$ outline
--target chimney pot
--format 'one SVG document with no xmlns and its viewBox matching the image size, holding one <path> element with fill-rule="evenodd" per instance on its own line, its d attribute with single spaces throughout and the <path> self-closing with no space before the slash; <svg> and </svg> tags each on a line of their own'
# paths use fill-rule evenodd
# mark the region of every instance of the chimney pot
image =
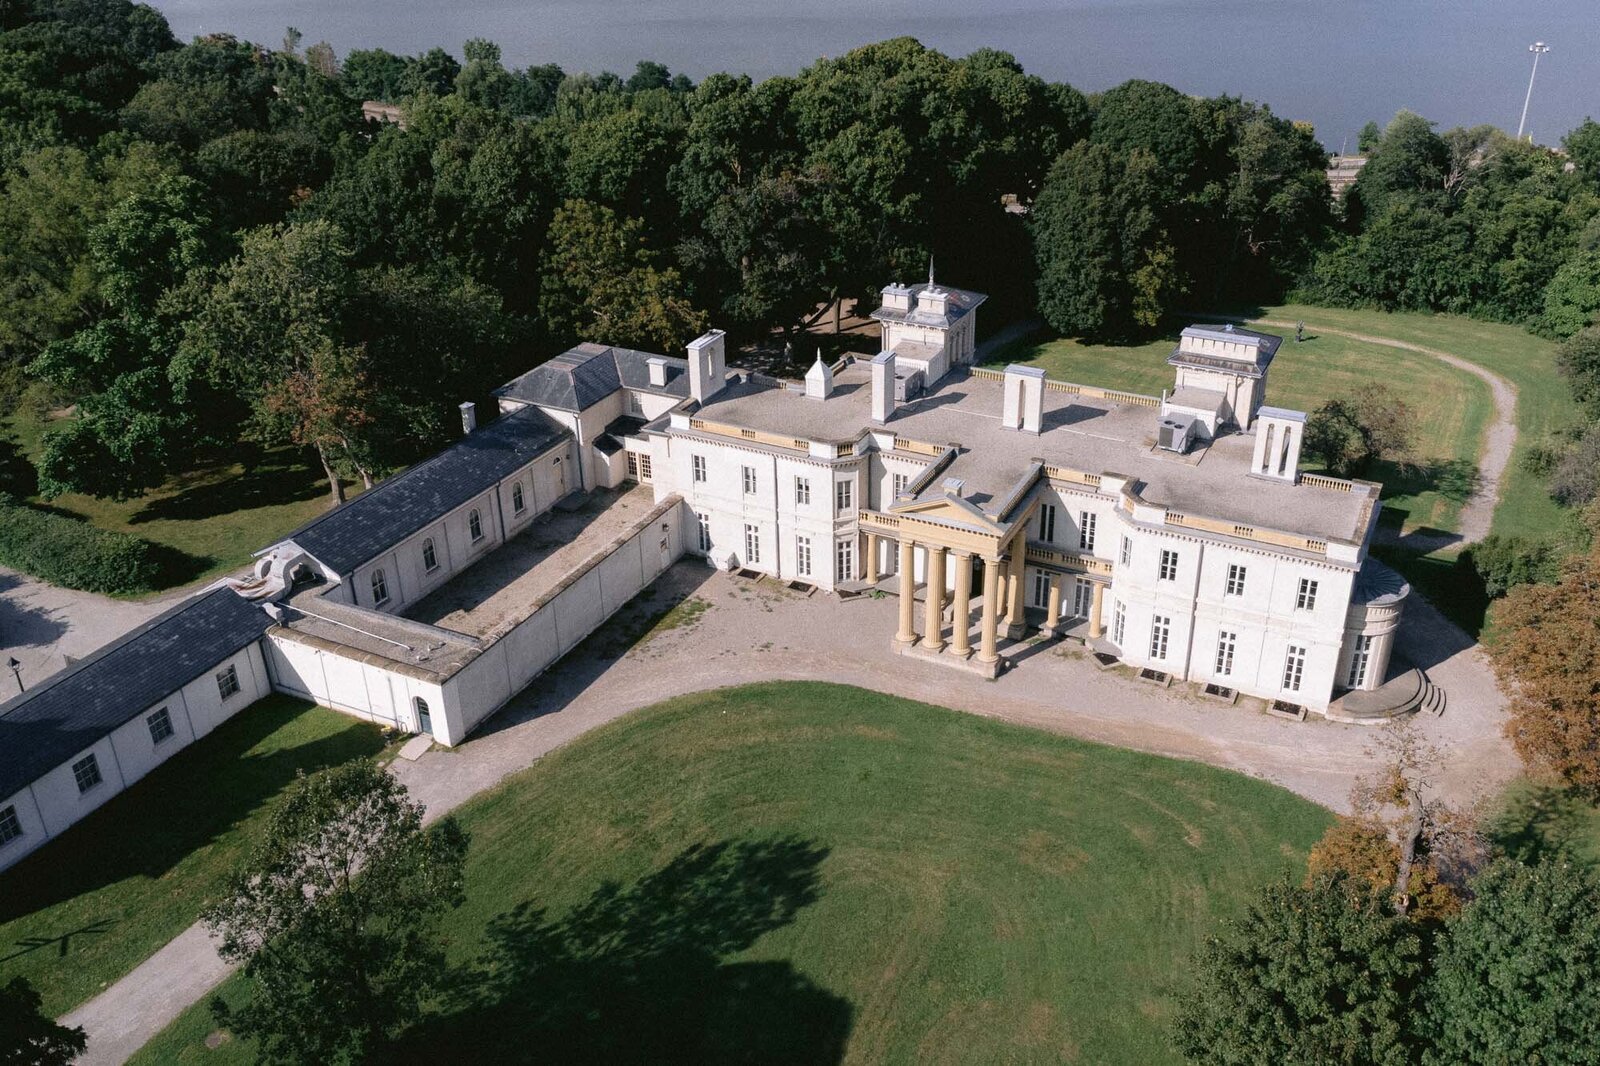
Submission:
<svg viewBox="0 0 1600 1066">
<path fill-rule="evenodd" d="M 476 404 L 470 400 L 459 404 L 463 433 L 465 435 L 469 435 L 477 429 Z"/>
</svg>

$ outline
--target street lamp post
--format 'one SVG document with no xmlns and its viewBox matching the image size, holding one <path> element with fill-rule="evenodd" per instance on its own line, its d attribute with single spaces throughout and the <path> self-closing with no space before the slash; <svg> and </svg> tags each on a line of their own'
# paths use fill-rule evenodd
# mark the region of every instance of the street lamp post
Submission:
<svg viewBox="0 0 1600 1066">
<path fill-rule="evenodd" d="M 1550 50 L 1549 46 L 1540 41 L 1529 46 L 1529 50 L 1534 56 L 1533 65 L 1524 105 L 1517 133 L 1517 138 L 1520 142 L 1522 138 L 1536 75 L 1539 57 Z"/>
<path fill-rule="evenodd" d="M 16 680 L 20 694 L 25 690 L 20 675 L 20 666 L 22 665 L 14 656 L 8 659 L 7 665 L 12 671 Z"/>
</svg>

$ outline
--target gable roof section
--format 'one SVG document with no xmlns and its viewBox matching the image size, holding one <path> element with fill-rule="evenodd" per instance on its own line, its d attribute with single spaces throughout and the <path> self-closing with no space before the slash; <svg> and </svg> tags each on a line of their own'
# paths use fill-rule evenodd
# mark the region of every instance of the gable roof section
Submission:
<svg viewBox="0 0 1600 1066">
<path fill-rule="evenodd" d="M 592 343 L 583 343 L 522 374 L 497 390 L 497 395 L 537 406 L 574 413 L 585 410 L 624 387 L 679 397 L 688 396 L 687 360 Z M 648 362 L 653 358 L 663 359 L 667 364 L 666 386 L 655 386 L 650 383 Z"/>
<path fill-rule="evenodd" d="M 940 285 L 937 290 L 946 294 L 946 310 L 942 315 L 918 310 L 918 295 L 930 287 L 928 283 L 918 283 L 907 286 L 897 286 L 899 290 L 909 294 L 910 310 L 904 311 L 882 306 L 872 312 L 870 317 L 879 321 L 888 321 L 948 328 L 974 310 L 988 299 L 987 294 Z"/>
<path fill-rule="evenodd" d="M 569 434 L 566 428 L 530 406 L 505 415 L 475 431 L 425 461 L 381 483 L 285 537 L 337 574 L 348 575 L 356 568 L 433 523 L 524 466 Z"/>
<path fill-rule="evenodd" d="M 229 588 L 218 588 L 185 601 L 0 706 L 0 800 L 17 792 L 259 638 L 274 622 L 261 607 L 251 604 Z"/>
</svg>

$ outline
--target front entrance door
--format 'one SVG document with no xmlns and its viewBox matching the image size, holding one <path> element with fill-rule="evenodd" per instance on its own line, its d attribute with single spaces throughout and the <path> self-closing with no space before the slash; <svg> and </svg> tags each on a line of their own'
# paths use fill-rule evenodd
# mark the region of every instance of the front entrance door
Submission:
<svg viewBox="0 0 1600 1066">
<path fill-rule="evenodd" d="M 1078 618 L 1088 618 L 1090 614 L 1093 595 L 1093 583 L 1085 579 L 1076 579 L 1074 585 L 1074 592 L 1072 616 Z"/>
<path fill-rule="evenodd" d="M 415 697 L 414 702 L 414 708 L 416 715 L 418 733 L 432 736 L 431 717 L 427 702 L 422 697 Z"/>
</svg>

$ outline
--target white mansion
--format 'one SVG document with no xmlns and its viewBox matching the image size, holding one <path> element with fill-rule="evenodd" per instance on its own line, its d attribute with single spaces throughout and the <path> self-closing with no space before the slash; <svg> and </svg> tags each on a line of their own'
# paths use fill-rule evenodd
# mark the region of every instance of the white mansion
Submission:
<svg viewBox="0 0 1600 1066">
<path fill-rule="evenodd" d="M 1175 387 L 1158 398 L 1047 380 L 1036 368 L 975 368 L 975 316 L 982 294 L 927 283 L 882 289 L 880 352 L 813 366 L 802 385 L 725 369 L 724 336 L 715 330 L 690 343 L 686 359 L 583 343 L 498 389 L 499 417 L 481 428 L 463 403 L 463 439 L 261 550 L 253 578 L 209 589 L 0 706 L 0 869 L 10 865 L 269 691 L 287 692 L 399 729 L 455 745 L 682 556 L 849 595 L 875 590 L 899 596 L 893 647 L 920 660 L 997 676 L 1025 633 L 1080 637 L 1107 662 L 1121 660 L 1150 674 L 1323 711 L 1340 692 L 1382 685 L 1408 587 L 1367 555 L 1379 511 L 1379 485 L 1301 474 L 1298 466 L 1304 415 L 1264 405 L 1279 338 L 1232 327 L 1189 327 L 1170 358 Z M 638 485 L 620 495 L 592 491 Z"/>
</svg>

